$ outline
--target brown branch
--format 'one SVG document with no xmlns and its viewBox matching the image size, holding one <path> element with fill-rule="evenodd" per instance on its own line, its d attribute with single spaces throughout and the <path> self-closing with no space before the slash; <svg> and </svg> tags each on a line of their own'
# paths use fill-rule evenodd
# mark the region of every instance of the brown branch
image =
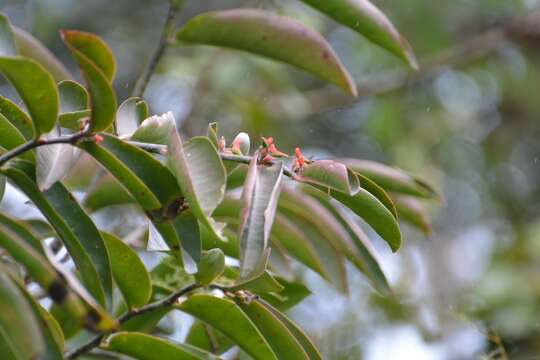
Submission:
<svg viewBox="0 0 540 360">
<path fill-rule="evenodd" d="M 179 290 L 160 300 L 147 305 L 139 309 L 133 309 L 120 316 L 117 320 L 118 324 L 120 325 L 133 318 L 152 311 L 158 309 L 170 307 L 181 297 L 192 291 L 202 287 L 198 284 L 192 284 Z M 86 343 L 73 351 L 66 354 L 64 358 L 67 359 L 74 359 L 88 352 L 97 347 L 108 333 L 103 332 L 98 334 Z"/>
</svg>

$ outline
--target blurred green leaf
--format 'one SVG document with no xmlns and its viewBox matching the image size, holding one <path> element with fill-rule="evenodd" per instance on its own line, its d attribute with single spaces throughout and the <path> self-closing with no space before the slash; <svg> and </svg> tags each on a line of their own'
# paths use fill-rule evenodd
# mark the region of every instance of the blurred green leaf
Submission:
<svg viewBox="0 0 540 360">
<path fill-rule="evenodd" d="M 122 102 L 116 113 L 116 125 L 118 136 L 124 136 L 134 134 L 139 126 L 148 116 L 148 106 L 145 101 L 137 97 L 131 97 Z M 133 138 L 131 139 L 143 142 L 155 143 L 154 141 L 138 140 Z"/>
<path fill-rule="evenodd" d="M 146 360 L 170 359 L 185 360 L 218 360 L 219 357 L 190 345 L 173 343 L 167 340 L 157 337 L 141 333 L 120 332 L 112 335 L 108 340 L 105 348 L 110 351 L 117 352 L 137 359 Z"/>
<path fill-rule="evenodd" d="M 368 0 L 327 0 L 323 1 L 313 0 L 301 0 L 305 3 L 324 13 L 338 22 L 346 26 L 363 35 L 371 41 L 388 50 L 404 60 L 414 69 L 418 69 L 418 65 L 412 49 L 406 39 L 402 37 L 384 14 Z"/>
<path fill-rule="evenodd" d="M 2 200 L 3 196 L 5 192 L 6 182 L 6 178 L 4 176 L 0 175 L 0 203 Z"/>
<path fill-rule="evenodd" d="M 90 105 L 89 100 L 89 95 L 86 89 L 75 81 L 69 80 L 65 80 L 58 83 L 58 89 L 60 97 L 60 109 L 59 122 L 62 127 L 68 128 L 74 130 L 80 130 L 81 125 L 78 121 L 86 117 L 90 118 L 91 113 L 89 109 Z"/>
<path fill-rule="evenodd" d="M 54 54 L 37 39 L 34 36 L 20 28 L 12 26 L 17 53 L 23 56 L 34 60 L 44 67 L 54 78 L 56 82 L 71 79 L 72 77 L 66 68 Z"/>
<path fill-rule="evenodd" d="M 41 242 L 34 234 L 31 228 L 27 224 L 28 222 L 24 223 L 11 218 L 4 214 L 0 214 L 0 226 L 4 226 L 21 238 L 24 242 L 30 246 L 39 254 L 44 255 L 43 248 Z"/>
<path fill-rule="evenodd" d="M 268 342 L 276 355 L 278 359 L 290 359 L 299 360 L 303 359 L 310 360 L 302 346 L 284 324 L 269 310 L 257 300 L 252 301 L 246 304 L 237 299 L 235 301 L 242 311 L 248 316 Z"/>
<path fill-rule="evenodd" d="M 430 236 L 432 231 L 431 221 L 428 213 L 424 205 L 416 198 L 409 196 L 398 195 L 394 195 L 394 199 L 399 213 L 402 219 L 423 231 L 427 236 Z"/>
<path fill-rule="evenodd" d="M 237 278 L 234 284 L 230 286 L 226 286 L 226 289 L 232 292 L 243 290 L 247 290 L 257 294 L 262 293 L 274 292 L 277 293 L 284 289 L 282 285 L 274 279 L 274 277 L 267 271 L 267 266 L 270 254 L 270 248 L 268 248 L 262 256 L 260 261 L 257 266 L 247 277 L 241 277 Z"/>
<path fill-rule="evenodd" d="M 278 278 L 277 280 L 283 288 L 278 294 L 274 293 L 263 293 L 258 295 L 273 306 L 277 308 L 281 311 L 285 311 L 293 307 L 302 301 L 307 297 L 311 295 L 312 293 L 306 286 L 299 281 L 288 281 L 282 278 Z"/>
<path fill-rule="evenodd" d="M 18 130 L 4 115 L 0 114 L 0 149 L 10 150 L 25 143 L 26 141 L 22 134 Z M 33 152 L 27 152 L 20 155 L 20 157 L 34 163 L 35 159 Z"/>
<path fill-rule="evenodd" d="M 12 28 L 8 18 L 3 14 L 0 13 L 0 56 L 17 56 L 17 49 L 16 51 L 14 36 Z"/>
<path fill-rule="evenodd" d="M 249 277 L 253 271 L 257 269 L 261 261 L 265 260 L 263 256 L 268 245 L 271 229 L 273 224 L 281 186 L 283 166 L 282 162 L 278 162 L 271 166 L 257 165 L 258 153 L 256 153 L 251 160 L 245 182 L 242 194 L 242 208 L 239 232 L 240 246 L 240 273 L 243 278 Z"/>
<path fill-rule="evenodd" d="M 110 233 L 102 232 L 101 234 L 103 238 L 111 260 L 111 267 L 114 280 L 120 290 L 125 301 L 130 309 L 135 308 L 139 308 L 147 304 L 150 299 L 152 292 L 150 277 L 144 265 L 138 255 L 127 245 L 118 238 Z"/>
<path fill-rule="evenodd" d="M 21 291 L 8 275 L 6 269 L 2 267 L 0 270 L 0 337 L 9 347 L 16 359 L 37 359 L 42 358 L 46 352 L 46 344 L 40 331 L 40 327 L 38 321 L 34 315 L 31 306 L 26 300 Z"/>
<path fill-rule="evenodd" d="M 356 194 L 359 190 L 361 184 L 356 175 L 343 164 L 332 160 L 317 160 L 303 167 L 295 179 L 299 181 L 326 187 L 350 195 Z"/>
<path fill-rule="evenodd" d="M 180 310 L 193 316 L 205 322 L 214 327 L 223 333 L 255 359 L 260 360 L 269 359 L 278 360 L 276 356 L 263 336 L 252 322 L 241 310 L 235 303 L 230 300 L 209 295 L 201 294 L 196 294 L 191 296 L 175 307 Z"/>
<path fill-rule="evenodd" d="M 120 185 L 116 179 L 109 174 L 105 174 L 101 178 L 95 185 L 88 190 L 82 202 L 84 208 L 90 212 L 95 212 L 108 206 L 121 205 L 135 203 L 135 201 L 131 195 L 127 192 L 125 188 Z"/>
<path fill-rule="evenodd" d="M 357 91 L 354 82 L 327 41 L 317 32 L 290 18 L 266 11 L 254 9 L 234 9 L 201 14 L 189 20 L 176 36 L 178 40 L 190 43 L 211 45 L 232 48 L 246 51 L 282 61 L 305 70 L 340 87 L 350 94 L 356 97 Z"/>
<path fill-rule="evenodd" d="M 69 30 L 62 30 L 61 33 L 64 41 L 77 61 L 86 80 L 92 105 L 90 127 L 91 131 L 100 131 L 105 130 L 111 125 L 114 120 L 117 106 L 115 93 L 112 88 L 111 83 L 115 70 L 115 64 L 110 51 L 103 41 L 95 35 L 77 31 Z"/>
<path fill-rule="evenodd" d="M 191 326 L 185 340 L 186 343 L 208 351 L 220 354 L 231 348 L 234 344 L 220 332 L 206 324 L 196 319 Z"/>
</svg>

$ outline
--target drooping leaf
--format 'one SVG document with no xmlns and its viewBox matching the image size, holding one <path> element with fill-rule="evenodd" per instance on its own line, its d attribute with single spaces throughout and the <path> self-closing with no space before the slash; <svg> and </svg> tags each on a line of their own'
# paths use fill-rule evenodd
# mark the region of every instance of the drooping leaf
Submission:
<svg viewBox="0 0 540 360">
<path fill-rule="evenodd" d="M 416 178 L 410 175 L 405 171 L 379 163 L 367 160 L 349 159 L 338 159 L 338 161 L 343 162 L 352 169 L 370 179 L 387 191 L 406 194 L 419 197 L 432 198 L 439 198 L 439 196 L 432 186 L 423 181 Z"/>
<path fill-rule="evenodd" d="M 391 290 L 388 281 L 379 262 L 375 249 L 362 229 L 345 211 L 334 205 L 328 195 L 310 187 L 304 187 L 304 192 L 317 199 L 326 209 L 330 211 L 346 230 L 355 246 L 357 252 L 351 260 L 368 278 L 374 288 L 384 295 L 391 295 Z"/>
<path fill-rule="evenodd" d="M 202 252 L 200 260 L 197 265 L 198 269 L 197 273 L 195 275 L 195 279 L 199 284 L 208 285 L 212 283 L 216 279 L 223 273 L 225 266 L 225 257 L 223 252 L 219 249 L 211 249 L 211 250 Z"/>
<path fill-rule="evenodd" d="M 131 140 L 142 142 L 160 144 L 167 144 L 168 138 L 170 133 L 175 127 L 175 121 L 172 112 L 168 112 L 160 116 L 156 115 L 152 116 L 144 120 L 140 126 L 136 130 L 134 134 L 132 135 Z"/>
<path fill-rule="evenodd" d="M 138 255 L 127 245 L 115 236 L 109 233 L 101 232 L 110 257 L 112 273 L 114 280 L 120 290 L 125 301 L 129 308 L 139 308 L 145 305 L 150 299 L 152 292 L 150 277 L 144 265 Z"/>
<path fill-rule="evenodd" d="M 268 245 L 271 230 L 273 223 L 278 200 L 280 192 L 283 167 L 282 162 L 277 162 L 271 166 L 257 165 L 258 152 L 253 157 L 249 167 L 242 194 L 242 199 L 243 205 L 239 230 L 240 248 L 240 267 L 241 277 L 246 277 L 252 273 L 260 263 Z"/>
<path fill-rule="evenodd" d="M 145 360 L 171 359 L 182 360 L 219 360 L 220 358 L 210 353 L 187 344 L 178 344 L 158 337 L 136 332 L 120 332 L 109 337 L 106 346 L 107 350 L 127 355 L 136 359 Z"/>
<path fill-rule="evenodd" d="M 418 65 L 412 49 L 406 39 L 400 35 L 394 26 L 384 14 L 368 0 L 301 0 L 305 3 L 324 13 L 338 22 L 361 34 L 373 42 L 386 49 L 404 60 L 414 69 L 418 69 Z"/>
<path fill-rule="evenodd" d="M 91 114 L 90 129 L 93 131 L 98 131 L 107 130 L 114 120 L 116 109 L 116 97 L 111 85 L 111 82 L 115 72 L 115 64 L 112 54 L 104 42 L 95 35 L 71 30 L 61 30 L 62 38 L 77 61 L 86 80 L 90 96 L 91 108 Z"/>
<path fill-rule="evenodd" d="M 15 104 L 10 100 L 1 96 L 0 97 L 0 114 L 6 117 L 10 123 L 14 125 L 24 137 L 26 140 L 30 140 L 34 138 L 35 131 L 33 122 L 24 111 L 23 111 Z"/>
<path fill-rule="evenodd" d="M 268 310 L 288 328 L 291 333 L 302 346 L 304 349 L 310 360 L 323 360 L 321 355 L 313 343 L 302 330 L 282 313 L 263 300 L 260 300 L 260 303 Z"/>
<path fill-rule="evenodd" d="M 432 230 L 431 221 L 429 215 L 426 210 L 425 206 L 417 199 L 411 196 L 395 195 L 394 198 L 399 213 L 402 219 L 408 222 L 422 231 L 428 236 L 431 234 Z"/>
<path fill-rule="evenodd" d="M 36 179 L 38 186 L 41 191 L 47 190 L 57 182 L 65 178 L 77 159 L 80 150 L 73 146 L 68 144 L 54 144 L 36 148 L 37 157 L 36 172 Z"/>
<path fill-rule="evenodd" d="M 295 179 L 302 182 L 314 184 L 325 187 L 351 195 L 356 194 L 359 190 L 361 184 L 356 175 L 343 164 L 332 160 L 318 160 L 303 167 L 302 169 Z"/>
<path fill-rule="evenodd" d="M 40 241 L 34 234 L 35 233 L 32 228 L 28 225 L 28 221 L 24 222 L 15 220 L 11 218 L 4 214 L 0 214 L 0 226 L 4 226 L 8 229 L 13 232 L 23 240 L 27 244 L 33 248 L 38 253 L 43 255 L 43 250 L 42 245 Z"/>
<path fill-rule="evenodd" d="M 12 26 L 17 53 L 20 55 L 34 60 L 44 67 L 54 78 L 56 82 L 73 78 L 66 68 L 54 54 L 37 39 L 34 36 L 20 28 Z"/>
<path fill-rule="evenodd" d="M 182 311 L 191 315 L 209 324 L 223 333 L 255 359 L 260 360 L 264 360 L 268 359 L 277 360 L 276 356 L 263 336 L 252 322 L 235 303 L 230 300 L 209 295 L 203 294 L 195 294 L 174 307 Z"/>
<path fill-rule="evenodd" d="M 55 125 L 59 108 L 59 97 L 54 80 L 50 74 L 40 65 L 34 61 L 23 57 L 4 56 L 0 56 L 0 71 L 9 81 L 14 87 L 25 104 L 31 116 L 37 135 L 50 132 Z"/>
<path fill-rule="evenodd" d="M 376 197 L 393 215 L 398 220 L 398 214 L 394 202 L 388 193 L 384 189 L 368 178 L 358 173 L 356 174 L 361 182 L 363 188 Z"/>
<path fill-rule="evenodd" d="M 193 213 L 200 223 L 217 236 L 220 237 L 219 231 L 216 227 L 215 223 L 210 217 L 217 206 L 223 198 L 225 190 L 226 176 L 225 169 L 218 153 L 216 149 L 206 137 L 194 137 L 183 145 L 175 126 L 170 131 L 167 144 L 169 153 L 167 160 L 167 164 L 175 176 L 182 191 L 186 198 Z"/>
<path fill-rule="evenodd" d="M 242 311 L 248 316 L 268 342 L 276 355 L 279 359 L 302 360 L 302 359 L 309 360 L 309 358 L 303 347 L 284 324 L 269 310 L 257 300 L 252 301 L 246 304 L 237 299 L 235 301 Z"/>
<path fill-rule="evenodd" d="M 9 276 L 6 269 L 2 267 L 0 270 L 0 336 L 5 344 L 7 344 L 15 356 L 15 359 L 38 359 L 46 353 L 46 346 L 42 335 L 39 330 L 39 324 L 32 310 L 31 306 L 26 300 L 18 287 Z"/>
<path fill-rule="evenodd" d="M 90 219 L 84 212 L 69 192 L 65 189 L 61 183 L 57 183 L 43 194 L 29 175 L 23 171 L 9 166 L 4 173 L 18 186 L 39 209 L 54 228 L 63 242 L 80 272 L 84 284 L 100 304 L 105 304 L 106 295 L 109 298 L 112 290 L 112 279 L 107 251 L 98 230 Z"/>
<path fill-rule="evenodd" d="M 253 9 L 234 9 L 205 13 L 197 16 L 188 21 L 184 27 L 178 32 L 177 39 L 188 43 L 212 45 L 242 50 L 257 54 L 287 63 L 305 70 L 323 79 L 340 87 L 350 94 L 356 97 L 356 87 L 352 79 L 327 41 L 318 33 L 295 20 L 266 11 Z"/>
<path fill-rule="evenodd" d="M 26 141 L 22 134 L 18 130 L 4 115 L 0 114 L 0 147 L 6 150 L 10 150 L 25 143 Z M 34 154 L 31 152 L 27 152 L 20 155 L 20 157 L 29 161 L 33 163 L 35 160 Z"/>
<path fill-rule="evenodd" d="M 146 102 L 137 97 L 130 97 L 123 102 L 119 107 L 116 114 L 116 125 L 118 136 L 128 136 L 135 133 L 135 132 L 139 126 L 148 116 L 148 106 Z M 154 142 L 152 141 L 137 140 L 137 141 L 148 142 Z"/>
</svg>

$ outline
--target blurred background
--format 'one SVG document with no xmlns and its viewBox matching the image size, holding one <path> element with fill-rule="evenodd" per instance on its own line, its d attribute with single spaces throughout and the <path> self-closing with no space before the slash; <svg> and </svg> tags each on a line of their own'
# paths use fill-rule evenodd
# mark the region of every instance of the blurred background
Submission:
<svg viewBox="0 0 540 360">
<path fill-rule="evenodd" d="M 422 65 L 419 73 L 410 72 L 403 63 L 348 29 L 339 26 L 296 0 L 186 0 L 177 24 L 199 12 L 238 6 L 271 8 L 294 17 L 325 34 L 359 85 L 360 98 L 353 99 L 307 74 L 287 66 L 238 52 L 206 47 L 169 47 L 145 93 L 153 114 L 172 110 L 185 136 L 203 134 L 209 122 L 217 121 L 229 142 L 238 131 L 247 131 L 252 137 L 273 136 L 281 149 L 291 153 L 296 145 L 315 158 L 342 156 L 371 159 L 413 171 L 434 183 L 446 201 L 428 204 L 433 220 L 431 237 L 404 225 L 404 247 L 395 255 L 373 234 L 387 274 L 395 290 L 395 299 L 384 299 L 373 292 L 363 277 L 350 270 L 351 295 L 343 296 L 309 272 L 303 275 L 314 294 L 292 311 L 292 316 L 311 334 L 327 359 L 540 359 L 540 145 L 540 1 L 536 0 L 372 0 L 383 10 L 412 45 Z M 117 57 L 118 71 L 115 85 L 120 101 L 127 97 L 157 44 L 168 5 L 166 0 L 0 0 L 0 9 L 16 25 L 31 32 L 42 41 L 78 75 L 74 63 L 58 36 L 59 28 L 72 28 L 96 33 L 106 40 Z M 14 198 L 7 195 L 4 206 L 14 205 Z M 8 90 L 4 83 L 0 88 L 3 94 Z"/>
</svg>

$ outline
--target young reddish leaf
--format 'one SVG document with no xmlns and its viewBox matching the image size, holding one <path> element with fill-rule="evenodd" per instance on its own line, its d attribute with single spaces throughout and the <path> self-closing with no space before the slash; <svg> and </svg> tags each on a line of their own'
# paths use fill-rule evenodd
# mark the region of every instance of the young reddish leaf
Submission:
<svg viewBox="0 0 540 360">
<path fill-rule="evenodd" d="M 332 18 L 336 21 L 363 35 L 371 41 L 386 49 L 399 57 L 408 63 L 413 69 L 418 69 L 418 64 L 411 47 L 405 38 L 400 35 L 394 26 L 384 14 L 368 0 L 301 0 L 305 3 L 309 5 Z"/>
<path fill-rule="evenodd" d="M 61 34 L 64 41 L 77 61 L 86 80 L 90 96 L 91 108 L 91 116 L 90 127 L 92 131 L 98 131 L 107 130 L 114 120 L 116 109 L 116 97 L 111 85 L 112 78 L 115 70 L 114 60 L 111 61 L 112 55 L 102 40 L 94 35 L 76 31 L 68 30 L 63 30 Z"/>
<path fill-rule="evenodd" d="M 305 70 L 340 87 L 355 97 L 357 93 L 356 87 L 351 77 L 338 58 L 336 54 L 329 44 L 319 33 L 297 21 L 290 18 L 266 11 L 254 9 L 234 9 L 200 14 L 187 22 L 177 35 L 178 40 L 190 43 L 211 45 L 232 48 L 246 51 L 282 61 Z"/>
<path fill-rule="evenodd" d="M 286 325 L 281 322 L 269 309 L 260 302 L 255 300 L 246 304 L 236 298 L 235 301 L 240 308 L 251 320 L 257 327 L 261 333 L 267 340 L 276 355 L 280 359 L 311 360 L 300 343 L 289 330 Z"/>
<path fill-rule="evenodd" d="M 318 160 L 302 167 L 295 179 L 302 182 L 314 184 L 342 192 L 349 195 L 354 195 L 360 190 L 360 182 L 354 172 L 348 169 L 344 164 L 331 160 Z"/>
<path fill-rule="evenodd" d="M 256 359 L 261 360 L 276 360 L 278 359 L 267 342 L 264 337 L 253 323 L 234 302 L 226 299 L 204 294 L 195 294 L 174 307 L 201 320 L 220 331 L 228 337 L 245 351 Z"/>
<path fill-rule="evenodd" d="M 241 277 L 245 278 L 253 272 L 264 259 L 262 258 L 268 245 L 270 233 L 273 223 L 281 186 L 283 165 L 280 161 L 270 166 L 260 165 L 256 164 L 260 153 L 257 152 L 253 157 L 250 163 L 242 194 L 243 208 L 241 214 L 241 218 L 239 230 L 240 248 L 240 265 Z"/>
</svg>

